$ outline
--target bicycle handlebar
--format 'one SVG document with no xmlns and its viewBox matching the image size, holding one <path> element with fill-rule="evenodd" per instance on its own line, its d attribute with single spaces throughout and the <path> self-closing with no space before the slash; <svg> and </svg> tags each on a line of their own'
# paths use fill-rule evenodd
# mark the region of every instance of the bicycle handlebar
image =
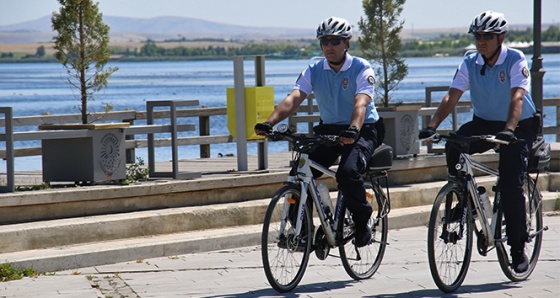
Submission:
<svg viewBox="0 0 560 298">
<path fill-rule="evenodd" d="M 510 143 L 514 143 L 519 142 L 524 140 L 522 139 L 518 139 L 512 142 L 509 142 L 504 140 L 496 139 L 496 136 L 491 134 L 485 135 L 461 136 L 454 133 L 451 133 L 448 135 L 436 133 L 431 136 L 427 138 L 418 140 L 421 141 L 431 141 L 437 143 L 444 139 L 451 142 L 456 143 L 465 144 L 467 145 L 473 142 L 482 140 L 493 143 L 500 144 L 509 145 Z"/>
<path fill-rule="evenodd" d="M 276 130 L 268 133 L 265 133 L 264 136 L 274 141 L 280 141 L 284 140 L 290 142 L 293 146 L 292 150 L 299 152 L 304 152 L 309 153 L 313 151 L 318 147 L 322 145 L 327 146 L 335 146 L 340 145 L 340 141 L 338 136 L 334 135 L 315 135 L 311 136 L 304 134 L 293 133 L 289 130 L 280 132 Z"/>
</svg>

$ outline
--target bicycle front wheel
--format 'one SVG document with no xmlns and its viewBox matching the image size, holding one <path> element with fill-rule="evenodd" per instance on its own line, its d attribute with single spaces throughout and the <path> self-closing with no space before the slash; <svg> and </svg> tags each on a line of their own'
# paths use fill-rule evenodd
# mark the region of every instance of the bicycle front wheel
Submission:
<svg viewBox="0 0 560 298">
<path fill-rule="evenodd" d="M 525 246 L 525 252 L 529 259 L 529 266 L 527 271 L 522 273 L 516 273 L 511 266 L 511 257 L 508 253 L 505 242 L 496 242 L 498 259 L 502 270 L 507 277 L 512 281 L 519 281 L 526 280 L 531 274 L 535 268 L 540 254 L 542 239 L 543 224 L 542 211 L 542 198 L 534 179 L 526 176 L 523 188 L 525 193 L 527 227 L 529 238 Z M 500 227 L 499 235 L 505 235 L 505 229 L 506 223 L 502 215 L 502 221 Z"/>
<path fill-rule="evenodd" d="M 296 224 L 298 219 L 297 212 L 299 202 L 301 198 L 300 186 L 291 184 L 283 187 L 274 195 L 268 207 L 263 224 L 261 250 L 264 270 L 268 281 L 273 288 L 279 292 L 288 292 L 294 289 L 298 285 L 302 278 L 306 269 L 311 251 L 313 234 L 312 213 L 309 205 L 305 206 L 301 231 L 299 235 L 295 235 Z"/>
<path fill-rule="evenodd" d="M 378 184 L 373 184 L 369 181 L 365 181 L 364 185 L 366 189 L 366 197 L 373 209 L 372 214 L 368 223 L 372 229 L 372 242 L 368 245 L 359 248 L 355 246 L 353 241 L 351 241 L 354 231 L 354 227 L 350 213 L 344 206 L 345 213 L 344 220 L 340 223 L 342 231 L 343 239 L 347 239 L 339 246 L 339 251 L 342 263 L 348 275 L 354 279 L 359 280 L 371 278 L 379 267 L 383 258 L 387 243 L 388 225 L 388 213 L 389 211 L 388 200 L 384 192 Z"/>
<path fill-rule="evenodd" d="M 461 285 L 465 278 L 469 267 L 472 253 L 473 229 L 472 211 L 470 202 L 465 202 L 467 207 L 467 215 L 464 225 L 460 223 L 462 213 L 460 201 L 462 189 L 458 183 L 448 183 L 439 192 L 434 202 L 430 217 L 428 233 L 428 257 L 430 270 L 433 280 L 441 291 L 448 293 L 456 291 Z"/>
</svg>

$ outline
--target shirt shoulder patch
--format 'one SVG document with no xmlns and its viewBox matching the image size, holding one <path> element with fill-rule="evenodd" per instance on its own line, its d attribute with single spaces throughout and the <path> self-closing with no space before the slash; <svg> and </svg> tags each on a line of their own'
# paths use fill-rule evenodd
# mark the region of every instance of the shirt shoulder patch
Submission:
<svg viewBox="0 0 560 298">
<path fill-rule="evenodd" d="M 529 76 L 529 69 L 528 71 L 527 67 L 523 67 L 522 70 L 522 75 L 526 78 L 530 77 Z"/>
<path fill-rule="evenodd" d="M 368 76 L 368 82 L 372 85 L 376 84 L 375 83 L 375 79 L 373 75 L 369 75 L 371 76 Z"/>
</svg>

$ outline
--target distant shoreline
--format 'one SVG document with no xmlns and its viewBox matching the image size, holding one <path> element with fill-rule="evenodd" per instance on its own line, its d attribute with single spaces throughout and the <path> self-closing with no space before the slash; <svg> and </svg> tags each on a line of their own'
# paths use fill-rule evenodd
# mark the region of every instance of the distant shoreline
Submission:
<svg viewBox="0 0 560 298">
<path fill-rule="evenodd" d="M 110 59 L 110 62 L 162 62 L 185 61 L 220 61 L 231 60 L 233 57 L 224 56 L 202 57 L 194 57 L 169 56 L 165 57 L 126 57 Z M 0 59 L 0 63 L 59 63 L 54 57 L 44 58 L 39 58 L 34 57 L 25 59 L 15 58 L 12 59 L 8 58 Z M 294 57 L 289 57 L 269 56 L 265 55 L 266 60 L 308 60 L 313 57 L 300 56 Z M 443 52 L 441 55 L 425 56 L 418 56 L 412 55 L 402 56 L 402 58 L 442 58 L 442 59 L 454 57 L 460 57 L 463 55 L 446 55 Z M 544 55 L 559 55 L 560 52 L 555 52 L 553 53 L 541 53 Z M 531 52 L 523 53 L 528 57 L 534 53 Z M 248 55 L 246 60 L 248 60 L 257 55 Z M 359 53 L 351 53 L 358 56 L 359 56 Z"/>
</svg>

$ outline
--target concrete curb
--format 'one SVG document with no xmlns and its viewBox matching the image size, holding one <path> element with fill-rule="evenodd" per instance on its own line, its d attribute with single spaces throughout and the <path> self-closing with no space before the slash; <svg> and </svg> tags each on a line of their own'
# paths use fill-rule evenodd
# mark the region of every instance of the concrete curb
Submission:
<svg viewBox="0 0 560 298">
<path fill-rule="evenodd" d="M 17 268 L 33 268 L 39 272 L 49 272 L 139 260 L 150 258 L 180 255 L 183 254 L 251 246 L 260 244 L 262 224 L 215 229 L 201 230 L 146 237 L 140 237 L 75 245 L 62 246 L 43 249 L 14 252 L 0 255 L 0 263 L 8 263 Z M 389 229 L 392 230 L 424 225 L 428 223 L 432 205 L 423 205 L 414 207 L 393 209 L 389 215 Z M 546 191 L 543 195 L 543 211 L 553 211 L 560 194 Z"/>
</svg>

